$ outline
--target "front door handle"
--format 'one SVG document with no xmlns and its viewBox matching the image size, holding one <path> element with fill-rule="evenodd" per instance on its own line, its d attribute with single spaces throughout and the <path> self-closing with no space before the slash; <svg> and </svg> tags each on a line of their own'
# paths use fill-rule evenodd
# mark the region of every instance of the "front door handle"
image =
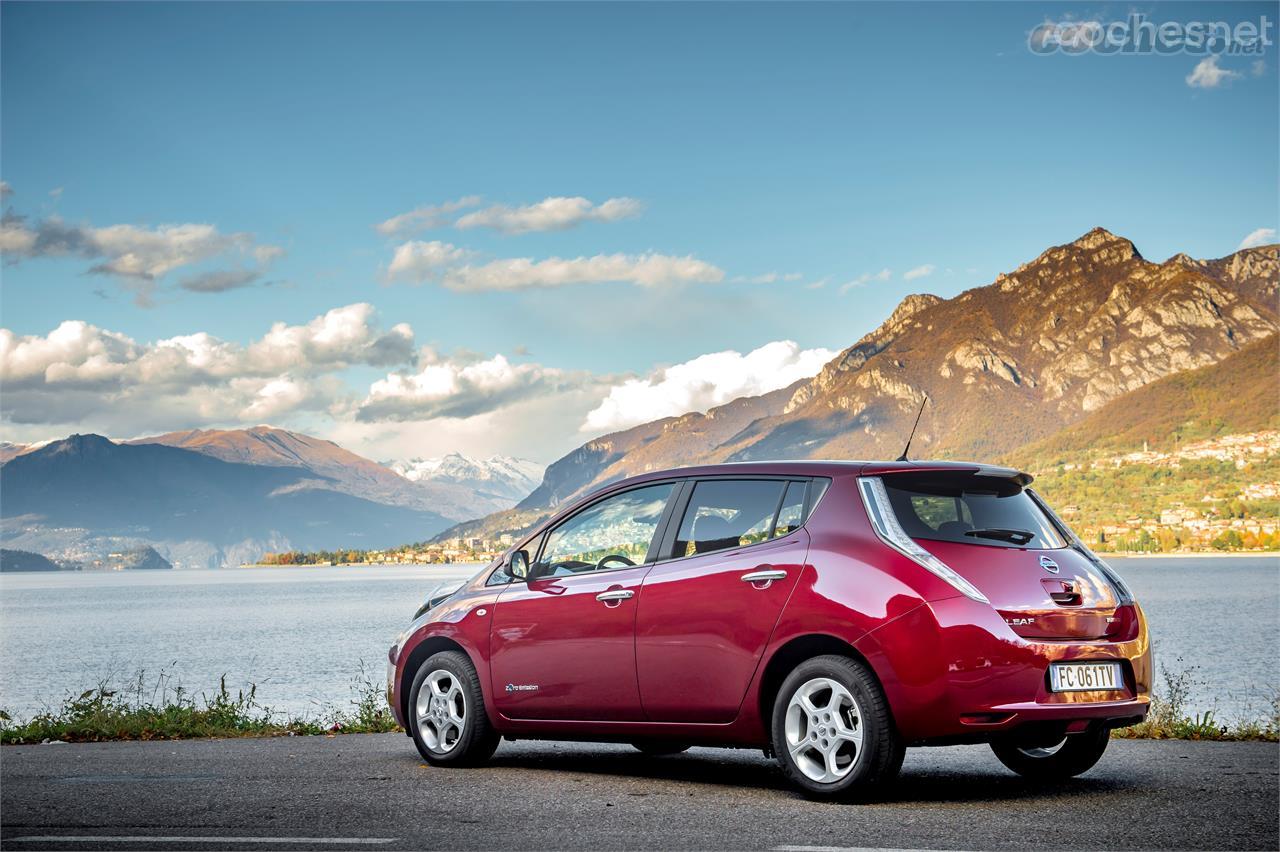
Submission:
<svg viewBox="0 0 1280 852">
<path fill-rule="evenodd" d="M 632 598 L 635 594 L 634 590 L 625 589 L 607 591 L 597 594 L 596 600 L 605 603 L 606 606 L 613 607 L 619 606 L 621 601 Z"/>
<path fill-rule="evenodd" d="M 754 588 L 761 590 L 768 589 L 774 580 L 784 580 L 787 576 L 787 571 L 780 569 L 763 569 L 750 572 L 741 576 L 741 580 L 752 584 Z"/>
</svg>

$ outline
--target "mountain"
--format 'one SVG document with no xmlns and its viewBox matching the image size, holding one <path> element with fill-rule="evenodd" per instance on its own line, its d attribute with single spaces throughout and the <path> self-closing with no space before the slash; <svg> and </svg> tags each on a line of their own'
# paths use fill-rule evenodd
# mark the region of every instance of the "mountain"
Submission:
<svg viewBox="0 0 1280 852">
<path fill-rule="evenodd" d="M 15 457 L 26 453 L 36 449 L 44 444 L 25 444 L 0 441 L 0 465 Z"/>
<path fill-rule="evenodd" d="M 783 458 L 893 458 L 900 453 L 923 397 L 928 398 L 912 448 L 919 457 L 1001 459 L 1023 446 L 1045 439 L 1134 392 L 1165 377 L 1217 363 L 1276 332 L 1280 248 L 1274 245 L 1244 250 L 1218 260 L 1196 260 L 1180 254 L 1160 264 L 1146 260 L 1130 241 L 1097 227 L 1072 242 L 1053 247 L 989 284 L 948 299 L 926 294 L 907 296 L 883 324 L 832 359 L 814 378 L 764 396 L 740 399 L 711 411 L 655 421 L 588 442 L 548 467 L 542 485 L 515 509 L 446 531 L 440 536 L 479 535 L 525 527 L 561 503 L 603 483 L 640 472 L 688 464 Z"/>
<path fill-rule="evenodd" d="M 529 460 L 500 455 L 481 460 L 471 458 L 456 452 L 442 457 L 420 458 L 390 463 L 389 468 L 409 481 L 423 483 L 451 484 L 461 486 L 479 494 L 514 503 L 528 496 L 540 483 L 545 466 Z"/>
<path fill-rule="evenodd" d="M 371 501 L 329 487 L 308 467 L 227 462 L 208 453 L 155 443 L 115 443 L 98 435 L 75 435 L 10 459 L 0 469 L 4 497 L 0 508 L 5 542 L 19 548 L 52 552 L 52 545 L 92 555 L 127 546 L 152 546 L 184 567 L 236 564 L 268 550 L 388 546 L 423 538 L 445 527 L 449 521 L 436 512 Z"/>
<path fill-rule="evenodd" d="M 21 550 L 0 549 L 0 572 L 42 572 L 63 570 L 60 566 L 40 554 Z"/>
<path fill-rule="evenodd" d="M 484 515 L 513 505 L 536 486 L 542 470 L 528 461 L 500 458 L 478 463 L 456 454 L 441 459 L 446 476 L 406 476 L 404 472 L 418 469 L 410 462 L 404 467 L 379 464 L 340 447 L 335 442 L 265 425 L 240 430 L 189 430 L 130 440 L 129 445 L 157 444 L 191 450 L 226 462 L 293 468 L 315 477 L 311 487 L 333 490 L 370 501 L 435 513 L 454 521 Z M 465 475 L 469 463 L 477 468 L 474 475 Z M 431 460 L 419 461 L 424 466 Z"/>
<path fill-rule="evenodd" d="M 1210 366 L 1168 376 L 1118 398 L 1047 439 L 1017 449 L 1006 459 L 1022 469 L 1039 471 L 1068 459 L 1076 461 L 1084 457 L 1114 454 L 1145 445 L 1150 449 L 1171 451 L 1188 442 L 1228 435 L 1280 430 L 1280 385 L 1276 384 L 1280 358 L 1280 337 L 1273 335 L 1254 343 Z"/>
</svg>

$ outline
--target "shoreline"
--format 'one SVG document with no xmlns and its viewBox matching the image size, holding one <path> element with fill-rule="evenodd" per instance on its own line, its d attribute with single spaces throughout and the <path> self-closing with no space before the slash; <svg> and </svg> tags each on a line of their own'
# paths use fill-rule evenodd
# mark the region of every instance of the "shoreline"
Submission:
<svg viewBox="0 0 1280 852">
<path fill-rule="evenodd" d="M 1101 558 L 1148 559 L 1187 558 L 1263 558 L 1270 557 L 1280 559 L 1280 551 L 1208 551 L 1204 552 L 1167 552 L 1157 553 L 1135 552 L 1097 552 Z"/>
</svg>

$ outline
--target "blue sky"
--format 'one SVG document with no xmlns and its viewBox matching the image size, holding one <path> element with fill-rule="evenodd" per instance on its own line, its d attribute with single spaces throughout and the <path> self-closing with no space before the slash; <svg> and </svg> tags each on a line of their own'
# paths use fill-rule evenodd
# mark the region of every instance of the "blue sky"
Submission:
<svg viewBox="0 0 1280 852">
<path fill-rule="evenodd" d="M 0 436 L 19 441 L 90 429 L 120 435 L 268 420 L 330 436 L 376 458 L 504 451 L 548 461 L 601 430 L 734 395 L 806 371 L 876 326 L 908 292 L 956 295 L 1100 224 L 1133 240 L 1147 257 L 1229 255 L 1251 232 L 1277 228 L 1277 57 L 1222 57 L 1218 86 L 1188 84 L 1201 56 L 1033 56 L 1027 33 L 1044 20 L 1123 18 L 1130 6 L 1039 4 L 623 5 L 3 4 L 0 176 L 12 191 L 5 205 L 32 233 L 51 220 L 67 241 L 5 254 L 0 320 L 11 339 L 7 402 L 0 402 Z M 1155 21 L 1275 19 L 1275 4 L 1155 4 L 1142 8 Z M 431 228 L 382 233 L 375 226 L 407 211 L 471 198 Z M 511 210 L 555 198 L 586 199 L 561 218 L 513 219 Z M 178 368 L 166 363 L 160 341 L 203 334 Z M 646 284 L 596 280 L 605 268 L 648 268 Z M 744 357 L 701 360 L 670 377 L 662 369 L 730 349 Z M 261 345 L 276 322 L 297 351 Z M 416 264 L 392 265 L 405 243 L 417 243 Z M 548 258 L 585 259 L 567 272 L 539 265 Z M 452 224 L 470 212 L 502 228 Z M 542 284 L 504 261 L 528 258 Z M 362 307 L 313 326 L 329 310 Z"/>
</svg>

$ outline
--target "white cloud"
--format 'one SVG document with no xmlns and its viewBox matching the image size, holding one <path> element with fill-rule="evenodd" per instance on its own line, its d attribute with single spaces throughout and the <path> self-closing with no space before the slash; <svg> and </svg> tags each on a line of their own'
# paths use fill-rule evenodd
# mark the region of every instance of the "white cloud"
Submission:
<svg viewBox="0 0 1280 852">
<path fill-rule="evenodd" d="M 411 211 L 394 216 L 376 225 L 375 229 L 385 235 L 391 236 L 407 234 L 440 227 L 451 224 L 454 214 L 462 210 L 477 206 L 483 201 L 479 195 L 473 195 L 431 206 L 421 206 Z"/>
<path fill-rule="evenodd" d="M 1237 248 L 1239 250 L 1256 247 L 1268 244 L 1276 241 L 1277 231 L 1273 228 L 1258 228 L 1247 235 L 1241 242 Z"/>
<path fill-rule="evenodd" d="M 929 276 L 935 272 L 936 266 L 932 264 L 924 264 L 911 269 L 903 274 L 903 279 L 909 281 Z"/>
<path fill-rule="evenodd" d="M 625 197 L 611 198 L 598 205 L 583 197 L 549 197 L 532 205 L 520 206 L 496 205 L 464 215 L 457 220 L 456 227 L 460 229 L 490 228 L 509 234 L 533 232 L 565 230 L 589 221 L 612 222 L 637 216 L 642 212 L 643 205 L 635 199 Z"/>
<path fill-rule="evenodd" d="M 735 276 L 732 280 L 733 283 L 767 284 L 779 282 L 794 282 L 803 278 L 802 273 L 781 273 L 775 271 L 754 276 Z"/>
<path fill-rule="evenodd" d="M 281 247 L 255 243 L 252 233 L 223 233 L 210 224 L 169 224 L 152 228 L 125 224 L 97 227 L 68 224 L 55 215 L 32 225 L 22 216 L 7 212 L 0 219 L 0 247 L 6 263 L 49 257 L 78 257 L 94 262 L 87 272 L 109 275 L 128 281 L 140 304 L 150 304 L 156 281 L 176 269 L 231 255 L 250 258 L 263 268 L 284 253 Z M 196 286 L 187 288 L 203 292 L 211 292 L 233 288 L 196 280 Z"/>
<path fill-rule="evenodd" d="M 862 287 L 871 282 L 881 282 L 888 281 L 892 275 L 890 268 L 883 268 L 879 272 L 873 273 L 865 273 L 841 285 L 839 289 L 840 294 L 846 293 L 850 290 Z"/>
<path fill-rule="evenodd" d="M 377 326 L 372 306 L 361 303 L 334 309 L 301 326 L 276 323 L 264 337 L 246 346 L 200 332 L 147 343 L 77 320 L 65 321 L 47 335 L 18 335 L 0 328 L 0 380 L 4 386 L 3 419 L 15 424 L 102 424 L 115 433 L 134 434 L 151 430 L 221 423 L 251 423 L 292 411 L 323 407 L 333 402 L 341 388 L 328 374 L 355 365 L 385 367 L 411 360 L 414 349 L 413 330 L 404 323 L 385 331 Z"/>
<path fill-rule="evenodd" d="M 616 254 L 566 259 L 554 257 L 538 261 L 528 258 L 499 259 L 479 265 L 467 265 L 446 269 L 437 276 L 446 288 L 459 291 L 503 291 L 546 288 L 583 284 L 621 282 L 646 287 L 683 283 L 715 283 L 724 280 L 724 271 L 692 256 L 676 257 L 652 253 L 636 255 Z"/>
<path fill-rule="evenodd" d="M 445 268 L 461 262 L 467 258 L 469 253 L 465 250 L 441 241 L 409 241 L 397 247 L 387 271 L 388 278 L 423 282 L 438 277 Z"/>
<path fill-rule="evenodd" d="M 1209 89 L 1218 87 L 1224 83 L 1232 80 L 1241 78 L 1243 75 L 1235 71 L 1219 67 L 1217 55 L 1210 55 L 1199 62 L 1185 79 L 1187 85 L 1193 88 Z"/>
<path fill-rule="evenodd" d="M 538 394 L 556 392 L 573 381 L 567 373 L 533 364 L 514 364 L 500 354 L 481 360 L 441 360 L 428 351 L 415 371 L 393 372 L 370 386 L 368 395 L 359 407 L 356 418 L 362 421 L 401 420 L 418 420 L 472 417 Z"/>
<path fill-rule="evenodd" d="M 757 395 L 788 386 L 797 380 L 815 375 L 837 352 L 821 348 L 803 350 L 793 341 L 774 341 L 745 354 L 730 350 L 704 355 L 676 365 L 655 370 L 645 377 L 628 379 L 610 388 L 606 397 L 586 417 L 581 429 L 588 432 L 616 431 L 658 418 L 705 410 L 743 396 Z"/>
<path fill-rule="evenodd" d="M 11 185 L 6 181 L 0 179 L 0 202 L 7 200 L 13 193 Z"/>
<path fill-rule="evenodd" d="M 1266 64 L 1264 60 L 1259 59 L 1254 61 L 1251 65 L 1251 72 L 1254 77 L 1259 77 L 1264 76 L 1266 69 Z"/>
</svg>

